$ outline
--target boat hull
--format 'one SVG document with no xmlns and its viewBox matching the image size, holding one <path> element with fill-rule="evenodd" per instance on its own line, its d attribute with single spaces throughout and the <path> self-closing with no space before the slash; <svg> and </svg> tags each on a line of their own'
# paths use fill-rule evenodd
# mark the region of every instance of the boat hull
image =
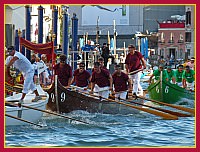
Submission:
<svg viewBox="0 0 200 152">
<path fill-rule="evenodd" d="M 47 104 L 47 109 L 61 113 L 68 113 L 75 110 L 82 110 L 87 111 L 91 113 L 95 113 L 114 114 L 135 114 L 140 112 L 140 111 L 131 107 L 128 107 L 124 105 L 109 101 L 105 100 L 101 101 L 97 96 L 97 98 L 86 94 L 87 93 L 82 93 L 71 90 L 65 89 L 58 81 L 58 92 L 57 94 L 58 102 L 56 102 L 55 84 L 51 85 L 53 86 L 48 90 L 49 96 L 49 100 Z M 142 102 L 142 100 L 138 99 L 134 101 L 137 102 Z"/>
<path fill-rule="evenodd" d="M 148 87 L 148 91 L 150 98 L 156 100 L 161 101 L 167 103 L 174 104 L 180 101 L 184 98 L 191 99 L 189 100 L 194 100 L 195 98 L 195 93 L 189 90 L 183 89 L 185 88 L 180 87 L 175 84 L 172 84 L 166 81 L 160 81 L 160 80 L 152 84 Z"/>
</svg>

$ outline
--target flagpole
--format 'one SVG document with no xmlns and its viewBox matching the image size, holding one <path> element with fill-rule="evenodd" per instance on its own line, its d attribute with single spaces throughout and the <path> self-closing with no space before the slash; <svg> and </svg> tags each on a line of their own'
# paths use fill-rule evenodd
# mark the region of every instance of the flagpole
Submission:
<svg viewBox="0 0 200 152">
<path fill-rule="evenodd" d="M 113 20 L 114 28 L 114 55 L 116 55 L 116 24 L 115 20 Z"/>
<path fill-rule="evenodd" d="M 108 34 L 108 40 L 107 44 L 109 48 L 110 51 L 110 37 L 109 30 L 107 34 Z"/>
<path fill-rule="evenodd" d="M 97 21 L 97 25 L 96 30 L 97 28 L 96 39 L 96 44 L 98 44 L 99 34 L 99 26 L 98 25 L 99 21 L 99 17 L 98 15 Z"/>
<path fill-rule="evenodd" d="M 18 33 L 19 43 L 20 47 L 20 51 L 18 51 L 22 53 L 22 45 L 20 44 L 20 40 L 22 32 L 21 32 L 19 28 Z"/>
</svg>

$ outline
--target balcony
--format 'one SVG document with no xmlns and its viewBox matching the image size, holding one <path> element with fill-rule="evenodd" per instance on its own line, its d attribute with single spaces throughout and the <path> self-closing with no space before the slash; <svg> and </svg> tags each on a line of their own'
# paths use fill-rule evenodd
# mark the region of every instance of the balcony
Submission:
<svg viewBox="0 0 200 152">
<path fill-rule="evenodd" d="M 168 43 L 173 44 L 174 42 L 174 40 L 169 40 Z"/>
<path fill-rule="evenodd" d="M 178 40 L 179 45 L 180 44 L 183 44 L 184 42 L 184 40 Z"/>
<path fill-rule="evenodd" d="M 165 40 L 158 40 L 158 43 L 162 44 L 161 45 L 165 44 Z"/>
</svg>

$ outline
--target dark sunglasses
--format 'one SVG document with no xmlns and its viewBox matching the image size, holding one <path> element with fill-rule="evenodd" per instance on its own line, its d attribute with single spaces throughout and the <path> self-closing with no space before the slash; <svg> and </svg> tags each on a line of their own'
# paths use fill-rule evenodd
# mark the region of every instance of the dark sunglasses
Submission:
<svg viewBox="0 0 200 152">
<path fill-rule="evenodd" d="M 65 63 L 65 61 L 60 61 L 61 63 Z"/>
</svg>

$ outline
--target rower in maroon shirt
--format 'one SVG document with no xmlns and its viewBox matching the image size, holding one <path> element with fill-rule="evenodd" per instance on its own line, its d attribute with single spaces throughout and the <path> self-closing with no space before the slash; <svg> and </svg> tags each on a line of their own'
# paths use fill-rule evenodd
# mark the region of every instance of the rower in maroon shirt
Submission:
<svg viewBox="0 0 200 152">
<path fill-rule="evenodd" d="M 140 52 L 136 51 L 136 49 L 134 45 L 131 44 L 128 46 L 129 52 L 126 58 L 125 62 L 125 66 L 127 73 L 127 74 L 131 74 L 130 77 L 133 82 L 133 93 L 137 95 L 139 94 L 139 91 L 142 96 L 143 92 L 142 88 L 140 84 L 140 79 L 142 72 L 140 72 L 144 69 L 146 69 L 146 63 L 144 59 L 144 58 Z"/>
<path fill-rule="evenodd" d="M 131 81 L 128 76 L 128 75 L 121 71 L 121 67 L 120 65 L 116 65 L 115 67 L 115 71 L 112 76 L 113 80 L 114 89 L 115 93 L 115 98 L 120 99 L 126 99 L 128 87 L 129 85 L 129 91 L 133 90 L 132 89 Z"/>
<path fill-rule="evenodd" d="M 109 94 L 109 90 L 112 90 L 112 78 L 111 74 L 107 71 L 103 69 L 100 68 L 100 64 L 99 62 L 95 62 L 94 65 L 94 72 L 92 73 L 91 82 L 91 92 L 89 93 L 93 93 L 94 89 L 95 86 L 95 92 L 98 92 L 98 95 L 104 98 L 108 98 Z"/>
<path fill-rule="evenodd" d="M 76 69 L 74 72 L 73 76 L 74 76 L 71 82 L 72 85 L 75 81 L 75 85 L 79 87 L 87 87 L 89 83 L 90 75 L 90 73 L 89 72 L 85 70 L 85 63 L 81 62 L 80 64 L 79 62 L 79 69 Z"/>
<path fill-rule="evenodd" d="M 58 77 L 58 79 L 63 86 L 69 87 L 71 83 L 72 77 L 72 68 L 66 63 L 66 59 L 67 59 L 66 55 L 62 54 L 61 56 L 60 54 L 60 63 L 56 64 L 54 68 L 53 67 L 54 71 L 54 76 L 57 75 Z"/>
<path fill-rule="evenodd" d="M 98 57 L 98 61 L 100 64 L 100 68 L 105 70 L 109 72 L 109 71 L 104 65 L 104 60 L 101 56 L 99 59 Z M 93 67 L 92 72 L 94 72 L 94 68 Z"/>
</svg>

